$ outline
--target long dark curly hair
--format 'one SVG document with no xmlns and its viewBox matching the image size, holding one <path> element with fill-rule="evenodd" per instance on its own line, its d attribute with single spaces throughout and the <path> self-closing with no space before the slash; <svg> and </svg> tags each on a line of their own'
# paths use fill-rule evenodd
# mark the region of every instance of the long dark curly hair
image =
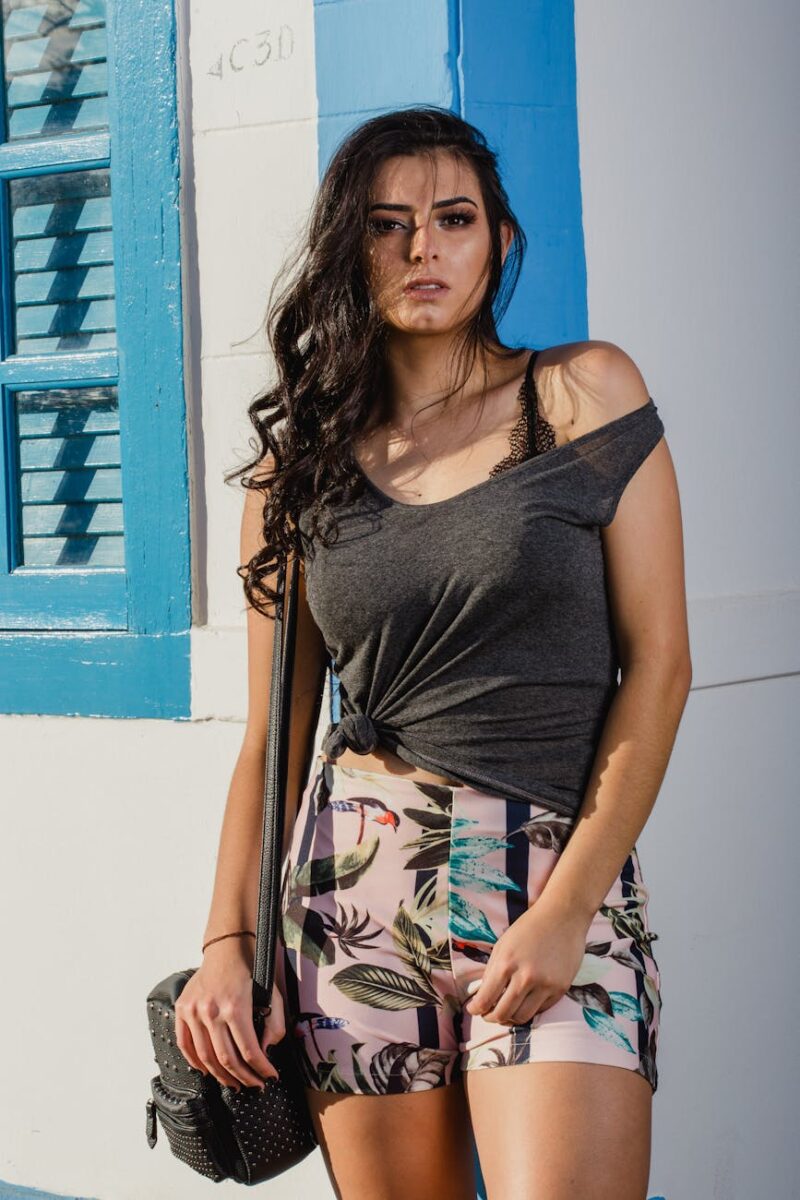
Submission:
<svg viewBox="0 0 800 1200">
<path fill-rule="evenodd" d="M 499 177 L 497 158 L 480 130 L 446 108 L 417 106 L 382 113 L 358 126 L 339 146 L 325 171 L 299 243 L 271 288 L 265 326 L 277 370 L 277 384 L 257 396 L 247 410 L 261 445 L 253 459 L 225 475 L 225 483 L 240 477 L 244 488 L 263 490 L 263 547 L 238 570 L 249 603 L 265 615 L 273 615 L 278 593 L 271 583 L 290 553 L 306 554 L 308 542 L 317 537 L 325 544 L 338 533 L 330 505 L 357 497 L 366 485 L 354 458 L 353 441 L 371 422 L 381 420 L 386 411 L 385 341 L 388 329 L 375 304 L 367 268 L 370 187 L 381 163 L 392 156 L 451 154 L 472 166 L 477 176 L 490 230 L 491 250 L 482 279 L 489 277 L 481 304 L 452 342 L 465 372 L 448 397 L 463 387 L 480 352 L 485 366 L 487 352 L 512 359 L 524 348 L 502 346 L 496 330 L 517 285 L 527 243 Z M 503 263 L 500 224 L 507 221 L 514 235 Z M 307 534 L 300 529 L 299 518 L 304 511 L 309 524 Z M 276 287 L 287 273 L 290 279 L 276 298 Z"/>
</svg>

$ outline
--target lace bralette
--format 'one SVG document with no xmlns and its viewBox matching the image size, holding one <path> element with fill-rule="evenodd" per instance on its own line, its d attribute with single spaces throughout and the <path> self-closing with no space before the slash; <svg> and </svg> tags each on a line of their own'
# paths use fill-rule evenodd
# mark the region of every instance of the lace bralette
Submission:
<svg viewBox="0 0 800 1200">
<path fill-rule="evenodd" d="M 510 452 L 489 471 L 490 477 L 529 458 L 556 447 L 555 432 L 552 426 L 542 417 L 533 372 L 534 365 L 540 351 L 534 350 L 531 354 L 524 378 L 519 390 L 518 396 L 521 408 L 521 412 L 509 435 Z"/>
</svg>

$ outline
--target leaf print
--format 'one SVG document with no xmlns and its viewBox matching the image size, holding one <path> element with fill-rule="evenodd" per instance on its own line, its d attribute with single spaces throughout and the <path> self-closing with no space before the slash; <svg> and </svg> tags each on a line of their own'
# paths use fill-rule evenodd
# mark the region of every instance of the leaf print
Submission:
<svg viewBox="0 0 800 1200">
<path fill-rule="evenodd" d="M 608 958 L 589 952 L 585 953 L 575 977 L 572 982 L 572 987 L 586 986 L 599 983 L 612 970 L 612 965 Z"/>
<path fill-rule="evenodd" d="M 376 925 L 374 931 L 368 931 L 367 926 L 371 918 L 369 912 L 361 919 L 358 911 L 353 905 L 350 918 L 346 917 L 346 911 L 345 906 L 337 900 L 337 910 L 341 915 L 338 920 L 329 914 L 322 914 L 322 920 L 330 935 L 337 940 L 339 948 L 349 957 L 356 958 L 353 948 L 361 950 L 377 948 L 377 944 L 366 940 L 371 937 L 377 937 L 382 931 L 381 927 Z"/>
<path fill-rule="evenodd" d="M 585 1008 L 592 1008 L 603 1012 L 610 1017 L 613 1016 L 614 1009 L 608 992 L 600 984 L 595 983 L 584 986 L 571 986 L 568 990 L 567 995 Z"/>
<path fill-rule="evenodd" d="M 612 1003 L 614 1015 L 619 1016 L 623 1016 L 633 1021 L 639 1021 L 643 1018 L 638 999 L 634 995 L 618 991 L 610 991 L 608 994 Z"/>
<path fill-rule="evenodd" d="M 660 1013 L 661 1005 L 661 997 L 659 991 L 655 982 L 646 972 L 643 976 L 643 982 L 644 992 L 640 999 L 645 1023 L 649 1028 L 652 1024 L 656 1015 Z"/>
<path fill-rule="evenodd" d="M 520 884 L 513 880 L 503 871 L 469 857 L 463 858 L 461 851 L 461 846 L 454 843 L 451 855 L 451 878 L 455 886 L 487 891 L 522 891 Z"/>
<path fill-rule="evenodd" d="M 654 1091 L 658 1085 L 658 1075 L 656 1063 L 656 1055 L 657 1037 L 656 1032 L 651 1030 L 646 1051 L 640 1057 L 639 1071 L 647 1079 Z"/>
<path fill-rule="evenodd" d="M 391 933 L 400 956 L 421 978 L 421 984 L 430 988 L 430 979 L 433 969 L 426 945 L 422 938 L 419 930 L 404 907 L 401 901 L 393 923 Z"/>
<path fill-rule="evenodd" d="M 446 970 L 451 968 L 451 964 L 450 941 L 445 937 L 428 948 L 428 956 L 433 968 Z"/>
<path fill-rule="evenodd" d="M 404 843 L 401 849 L 410 849 L 416 846 L 420 847 L 419 851 L 405 862 L 405 869 L 412 870 L 421 870 L 434 869 L 446 865 L 448 861 L 450 842 L 449 835 L 436 833 L 432 835 L 424 833 L 420 838 Z"/>
<path fill-rule="evenodd" d="M 317 1069 L 319 1080 L 319 1091 L 330 1092 L 352 1094 L 353 1089 L 341 1074 L 335 1056 L 335 1050 L 331 1050 L 327 1060 L 319 1064 Z"/>
<path fill-rule="evenodd" d="M 433 784 L 420 781 L 414 780 L 415 787 L 428 799 L 437 807 L 444 811 L 449 813 L 452 809 L 452 793 L 449 787 L 438 784 Z"/>
<path fill-rule="evenodd" d="M 365 1075 L 359 1057 L 359 1052 L 363 1047 L 365 1043 L 361 1042 L 357 1042 L 351 1046 L 351 1050 L 353 1073 L 356 1084 L 361 1093 L 366 1094 L 378 1094 L 377 1090 L 373 1088 L 369 1081 Z"/>
<path fill-rule="evenodd" d="M 349 999 L 387 1011 L 398 1011 L 431 1003 L 430 995 L 416 980 L 400 974 L 392 969 L 368 964 L 354 964 L 340 970 L 331 980 Z"/>
<path fill-rule="evenodd" d="M 439 896 L 437 875 L 431 874 L 422 884 L 415 893 L 408 908 L 408 912 L 415 924 L 425 929 L 432 938 L 432 927 L 438 911 L 446 907 L 446 897 Z"/>
<path fill-rule="evenodd" d="M 511 844 L 503 838 L 488 835 L 474 834 L 469 831 L 480 827 L 481 823 L 478 819 L 460 816 L 452 818 L 453 837 L 478 842 L 483 841 L 488 848 L 505 848 Z"/>
<path fill-rule="evenodd" d="M 374 860 L 381 839 L 377 836 L 371 840 L 348 850 L 323 857 L 308 860 L 293 870 L 291 886 L 295 894 L 308 896 L 321 894 L 337 889 L 351 888 Z"/>
<path fill-rule="evenodd" d="M 484 913 L 455 891 L 450 893 L 450 928 L 453 936 L 468 942 L 496 942 L 497 938 L 490 926 Z"/>
<path fill-rule="evenodd" d="M 639 960 L 631 951 L 628 947 L 617 947 L 609 954 L 609 958 L 620 963 L 643 975 L 643 968 Z"/>
<path fill-rule="evenodd" d="M 305 908 L 298 899 L 291 901 L 281 918 L 281 930 L 283 941 L 287 948 L 295 950 L 319 967 L 331 965 L 335 958 L 335 945 L 325 932 L 320 914 Z"/>
<path fill-rule="evenodd" d="M 405 868 L 411 870 L 435 869 L 447 864 L 450 846 L 450 815 L 452 811 L 452 793 L 447 789 L 437 785 L 422 785 L 418 781 L 414 781 L 419 790 L 428 795 L 436 807 L 424 809 L 403 808 L 404 815 L 413 822 L 423 827 L 423 832 L 420 837 L 403 844 L 402 849 L 419 848 L 418 853 L 412 856 L 405 864 Z"/>
<path fill-rule="evenodd" d="M 656 940 L 657 935 L 645 930 L 642 913 L 642 909 L 638 906 L 626 911 L 614 906 L 602 904 L 599 911 L 611 921 L 614 931 L 618 938 L 623 939 L 631 938 L 643 954 L 650 954 L 649 946 L 651 941 Z"/>
<path fill-rule="evenodd" d="M 385 1094 L 426 1090 L 444 1084 L 446 1067 L 452 1057 L 452 1053 L 427 1047 L 422 1047 L 406 1042 L 388 1044 L 374 1055 L 370 1065 L 370 1070 L 374 1081 L 380 1091 Z"/>
<path fill-rule="evenodd" d="M 597 1032 L 608 1041 L 615 1045 L 632 1053 L 636 1053 L 627 1036 L 620 1030 L 611 1017 L 595 1009 L 583 1008 L 583 1016 L 591 1028 Z"/>
<path fill-rule="evenodd" d="M 640 974 L 645 974 L 640 959 L 633 954 L 628 946 L 617 946 L 612 950 L 612 942 L 587 943 L 586 953 L 608 958 L 630 968 Z"/>
<path fill-rule="evenodd" d="M 500 1066 L 510 1065 L 509 1061 L 501 1050 L 497 1047 L 489 1047 L 489 1055 L 495 1061 L 484 1061 L 481 1065 L 482 1067 L 489 1068 Z"/>
<path fill-rule="evenodd" d="M 508 849 L 512 846 L 511 842 L 486 836 L 472 836 L 460 838 L 454 836 L 452 840 L 453 847 L 457 849 L 462 858 L 480 858 L 491 852 Z"/>
<path fill-rule="evenodd" d="M 569 818 L 557 818 L 548 813 L 525 822 L 520 826 L 533 846 L 553 851 L 560 854 L 566 846 L 575 823 Z"/>
<path fill-rule="evenodd" d="M 403 809 L 404 814 L 410 819 L 424 828 L 432 830 L 449 830 L 450 826 L 450 818 L 447 813 L 440 811 L 413 809 Z"/>
</svg>

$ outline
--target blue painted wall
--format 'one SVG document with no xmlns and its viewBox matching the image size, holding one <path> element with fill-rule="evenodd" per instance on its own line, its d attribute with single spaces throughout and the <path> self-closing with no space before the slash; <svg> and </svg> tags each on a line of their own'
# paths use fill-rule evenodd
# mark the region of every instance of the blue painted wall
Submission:
<svg viewBox="0 0 800 1200">
<path fill-rule="evenodd" d="M 528 251 L 516 293 L 499 329 L 507 342 L 540 347 L 589 337 L 579 164 L 573 3 L 569 0 L 493 0 L 409 0 L 399 22 L 393 0 L 315 0 L 320 176 L 343 135 L 367 118 L 389 109 L 428 102 L 452 109 L 482 130 L 499 157 L 500 169 L 512 205 L 528 237 Z"/>
</svg>

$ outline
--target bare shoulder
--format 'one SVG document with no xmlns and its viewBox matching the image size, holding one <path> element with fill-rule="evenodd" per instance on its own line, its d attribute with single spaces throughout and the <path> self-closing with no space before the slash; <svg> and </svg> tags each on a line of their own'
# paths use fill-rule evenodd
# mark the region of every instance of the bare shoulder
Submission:
<svg viewBox="0 0 800 1200">
<path fill-rule="evenodd" d="M 537 362 L 535 376 L 545 418 L 564 433 L 563 441 L 570 440 L 646 404 L 649 399 L 649 392 L 641 371 L 627 352 L 616 344 L 599 339 L 553 345 L 542 351 Z"/>
</svg>

